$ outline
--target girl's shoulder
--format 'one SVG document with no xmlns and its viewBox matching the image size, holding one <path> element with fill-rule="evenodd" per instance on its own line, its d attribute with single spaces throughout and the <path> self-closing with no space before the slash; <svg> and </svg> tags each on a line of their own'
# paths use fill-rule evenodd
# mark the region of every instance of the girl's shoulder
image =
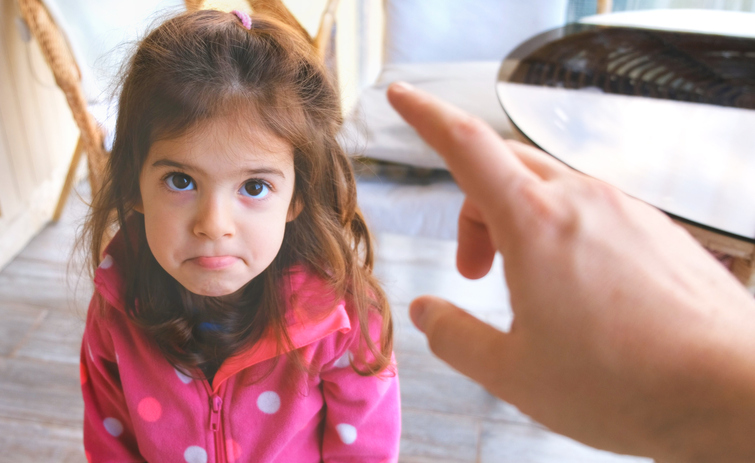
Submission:
<svg viewBox="0 0 755 463">
<path fill-rule="evenodd" d="M 122 233 L 119 231 L 112 239 L 103 253 L 103 257 L 101 262 L 94 274 L 94 282 L 95 292 L 99 294 L 107 304 L 121 311 L 124 311 L 125 281 L 121 264 L 124 260 L 127 249 Z"/>
<path fill-rule="evenodd" d="M 349 294 L 339 294 L 329 280 L 303 265 L 297 264 L 286 269 L 282 282 L 283 301 L 288 305 L 287 312 L 288 322 L 292 324 L 296 321 L 290 317 L 297 317 L 306 321 L 315 322 L 336 312 L 347 318 L 350 324 L 358 328 L 360 317 L 353 297 Z M 382 318 L 378 310 L 369 310 L 370 325 L 375 320 Z"/>
<path fill-rule="evenodd" d="M 311 332 L 322 330 L 333 331 L 332 327 L 337 327 L 336 332 L 346 333 L 350 331 L 355 318 L 351 305 L 345 298 L 338 295 L 327 279 L 303 265 L 293 265 L 286 270 L 281 281 L 281 290 L 283 303 L 286 304 L 286 323 L 290 332 L 300 330 Z"/>
<path fill-rule="evenodd" d="M 287 304 L 286 321 L 289 334 L 296 339 L 301 334 L 303 338 L 320 338 L 319 342 L 329 345 L 327 350 L 342 351 L 359 340 L 362 333 L 360 318 L 368 323 L 371 337 L 379 340 L 383 317 L 376 311 L 370 311 L 367 317 L 360 317 L 354 301 L 349 295 L 338 294 L 327 279 L 302 265 L 294 265 L 286 271 L 283 280 L 283 300 Z"/>
</svg>

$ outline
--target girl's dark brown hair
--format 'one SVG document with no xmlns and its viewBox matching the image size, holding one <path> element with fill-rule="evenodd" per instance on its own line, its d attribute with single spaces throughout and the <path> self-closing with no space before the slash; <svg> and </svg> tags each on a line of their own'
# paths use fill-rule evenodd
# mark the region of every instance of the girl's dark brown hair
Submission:
<svg viewBox="0 0 755 463">
<path fill-rule="evenodd" d="M 356 187 L 350 163 L 335 139 L 341 122 L 339 97 L 323 64 L 319 61 L 308 37 L 304 37 L 298 24 L 288 25 L 274 18 L 254 15 L 251 30 L 246 30 L 234 14 L 205 10 L 178 15 L 156 28 L 140 44 L 127 69 L 121 91 L 114 144 L 101 190 L 95 195 L 83 238 L 88 246 L 93 270 L 99 265 L 108 232 L 119 227 L 129 249 L 119 263 L 126 281 L 125 300 L 127 314 L 153 337 L 169 362 L 190 372 L 198 367 L 211 377 L 223 359 L 257 342 L 268 331 L 275 334 L 281 352 L 291 345 L 285 322 L 285 303 L 279 300 L 284 271 L 298 263 L 328 283 L 335 298 L 347 298 L 359 318 L 362 340 L 375 360 L 367 361 L 367 352 L 358 352 L 352 366 L 362 375 L 376 374 L 389 366 L 392 347 L 392 323 L 386 297 L 372 274 L 373 256 L 370 235 L 356 203 Z M 242 303 L 230 306 L 216 299 L 190 294 L 158 265 L 147 244 L 143 216 L 133 209 L 140 201 L 139 176 L 152 143 L 184 134 L 211 118 L 226 116 L 245 118 L 287 141 L 293 148 L 296 180 L 292 206 L 302 208 L 297 218 L 287 224 L 282 248 L 270 266 L 245 287 Z M 383 318 L 381 334 L 377 346 L 368 333 L 368 318 L 373 310 Z M 222 329 L 203 334 L 198 325 L 209 317 Z M 295 350 L 291 354 L 299 365 L 304 365 Z"/>
</svg>

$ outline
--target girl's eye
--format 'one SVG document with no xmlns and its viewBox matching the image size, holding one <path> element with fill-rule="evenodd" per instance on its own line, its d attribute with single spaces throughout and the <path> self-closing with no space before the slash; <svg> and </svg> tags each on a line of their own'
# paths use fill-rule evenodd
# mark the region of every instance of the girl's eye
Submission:
<svg viewBox="0 0 755 463">
<path fill-rule="evenodd" d="M 194 181 L 188 176 L 184 174 L 176 173 L 172 173 L 166 177 L 165 182 L 169 189 L 176 191 L 186 191 L 194 189 Z"/>
<path fill-rule="evenodd" d="M 251 180 L 246 182 L 242 188 L 241 193 L 245 196 L 251 197 L 256 199 L 260 199 L 268 195 L 269 191 L 269 187 L 263 182 L 258 180 Z"/>
</svg>

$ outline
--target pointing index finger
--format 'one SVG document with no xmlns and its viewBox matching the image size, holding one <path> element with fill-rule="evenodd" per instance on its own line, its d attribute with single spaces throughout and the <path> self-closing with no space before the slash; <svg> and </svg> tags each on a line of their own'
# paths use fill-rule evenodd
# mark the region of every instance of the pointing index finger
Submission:
<svg viewBox="0 0 755 463">
<path fill-rule="evenodd" d="M 393 83 L 388 90 L 388 99 L 397 112 L 415 129 L 422 138 L 442 156 L 460 187 L 480 208 L 483 214 L 502 210 L 510 214 L 517 203 L 511 196 L 517 185 L 523 181 L 535 181 L 539 178 L 524 165 L 495 131 L 482 121 L 424 92 L 417 90 L 405 83 Z"/>
</svg>

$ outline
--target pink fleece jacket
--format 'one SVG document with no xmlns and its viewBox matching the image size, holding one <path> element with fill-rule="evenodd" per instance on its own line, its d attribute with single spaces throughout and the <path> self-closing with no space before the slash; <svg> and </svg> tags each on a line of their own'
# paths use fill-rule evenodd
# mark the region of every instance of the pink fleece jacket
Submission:
<svg viewBox="0 0 755 463">
<path fill-rule="evenodd" d="M 267 377 L 259 378 L 270 369 L 276 351 L 273 338 L 265 338 L 251 349 L 233 356 L 223 363 L 211 382 L 193 379 L 170 365 L 150 338 L 127 318 L 123 305 L 123 282 L 117 263 L 123 247 L 117 236 L 95 275 L 95 287 L 107 306 L 103 307 L 96 293 L 90 304 L 81 352 L 81 381 L 85 407 L 84 446 L 89 462 L 175 462 L 198 463 L 221 462 L 391 462 L 397 460 L 400 431 L 400 396 L 395 364 L 380 376 L 365 377 L 358 375 L 349 365 L 350 354 L 359 348 L 359 322 L 347 302 L 324 304 L 322 283 L 302 269 L 292 269 L 284 293 L 289 302 L 288 315 L 289 331 L 294 344 L 320 373 L 311 377 L 291 376 L 292 366 L 284 355 Z M 370 323 L 373 336 L 378 332 L 380 321 L 376 316 Z"/>
</svg>

